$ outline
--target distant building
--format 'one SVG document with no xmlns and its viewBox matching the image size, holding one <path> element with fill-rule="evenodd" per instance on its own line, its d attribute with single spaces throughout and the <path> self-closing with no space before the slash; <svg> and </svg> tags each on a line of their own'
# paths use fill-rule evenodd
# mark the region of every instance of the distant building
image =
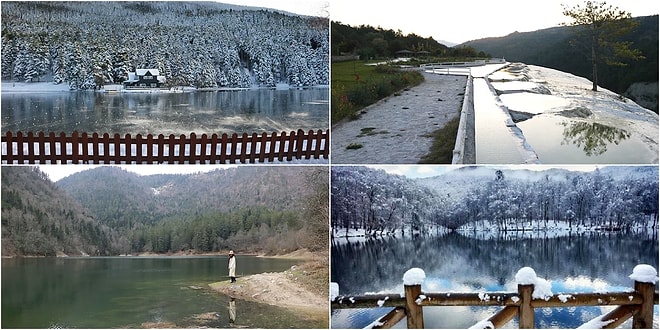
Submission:
<svg viewBox="0 0 660 330">
<path fill-rule="evenodd" d="M 128 79 L 123 83 L 125 87 L 136 87 L 157 88 L 162 86 L 166 82 L 166 78 L 160 75 L 158 69 L 136 69 L 136 72 L 128 72 Z"/>
</svg>

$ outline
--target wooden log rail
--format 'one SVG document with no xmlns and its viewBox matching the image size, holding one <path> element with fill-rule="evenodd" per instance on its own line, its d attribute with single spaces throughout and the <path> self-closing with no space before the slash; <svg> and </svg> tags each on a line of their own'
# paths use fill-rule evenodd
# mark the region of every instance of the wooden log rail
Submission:
<svg viewBox="0 0 660 330">
<path fill-rule="evenodd" d="M 408 329 L 424 329 L 422 307 L 429 306 L 503 306 L 501 310 L 489 318 L 475 325 L 481 328 L 501 328 L 515 317 L 519 315 L 519 328 L 524 329 L 534 328 L 534 308 L 557 308 L 579 306 L 620 306 L 607 314 L 599 316 L 598 321 L 605 328 L 615 328 L 630 318 L 634 318 L 631 326 L 635 329 L 648 329 L 653 327 L 653 306 L 659 303 L 659 294 L 654 289 L 656 284 L 634 281 L 634 291 L 626 292 L 556 294 L 541 299 L 532 299 L 534 285 L 518 285 L 518 292 L 443 293 L 422 293 L 421 284 L 413 285 L 404 285 L 405 294 L 383 294 L 359 296 L 338 296 L 330 303 L 333 309 L 392 307 L 390 312 L 373 323 L 373 328 L 391 328 L 406 316 Z"/>
<path fill-rule="evenodd" d="M 2 145 L 2 164 L 9 164 L 189 164 L 225 164 L 266 162 L 329 158 L 329 130 L 308 131 L 298 130 L 297 132 L 265 133 L 221 135 L 215 134 L 198 136 L 192 132 L 190 136 L 180 135 L 158 136 L 138 134 L 134 136 L 127 134 L 125 136 L 93 133 L 93 134 L 73 132 L 69 137 L 63 132 L 58 135 L 52 132 L 48 134 L 40 133 L 7 132 L 1 139 Z"/>
</svg>

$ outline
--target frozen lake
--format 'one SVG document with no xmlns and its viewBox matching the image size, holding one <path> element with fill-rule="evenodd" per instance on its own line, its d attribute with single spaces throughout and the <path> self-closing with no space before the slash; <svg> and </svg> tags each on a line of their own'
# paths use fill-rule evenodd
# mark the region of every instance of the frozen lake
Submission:
<svg viewBox="0 0 660 330">
<path fill-rule="evenodd" d="M 88 132 L 129 134 L 170 134 L 237 133 L 286 132 L 302 130 L 326 130 L 329 126 L 329 88 L 306 88 L 285 90 L 263 89 L 183 93 L 106 93 L 84 92 L 14 93 L 1 93 L 2 134 L 8 131 L 61 132 Z"/>
<path fill-rule="evenodd" d="M 336 240 L 331 249 L 331 281 L 339 283 L 339 295 L 362 295 L 368 292 L 403 293 L 402 277 L 406 270 L 415 267 L 422 268 L 427 275 L 421 289 L 425 292 L 516 292 L 515 274 L 522 267 L 529 266 L 535 269 L 538 276 L 551 281 L 553 293 L 622 291 L 632 290 L 633 281 L 628 278 L 636 264 L 645 263 L 658 267 L 657 232 L 635 234 L 585 233 L 559 237 L 516 238 L 511 237 L 485 240 L 454 233 L 444 235 L 410 238 L 389 238 L 351 242 L 341 239 Z M 424 307 L 424 319 L 426 328 L 467 328 L 497 312 L 500 307 Z M 536 327 L 541 328 L 574 328 L 613 307 L 570 307 L 553 309 L 541 308 L 535 310 Z M 331 318 L 332 328 L 362 328 L 388 312 L 389 308 L 333 310 Z M 517 328 L 516 318 L 506 326 Z M 397 328 L 406 328 L 404 320 L 397 324 Z"/>
</svg>

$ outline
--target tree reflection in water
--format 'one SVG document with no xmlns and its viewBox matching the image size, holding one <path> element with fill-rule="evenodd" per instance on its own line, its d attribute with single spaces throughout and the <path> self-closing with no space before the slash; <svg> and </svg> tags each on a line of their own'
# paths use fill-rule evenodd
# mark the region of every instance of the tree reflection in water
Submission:
<svg viewBox="0 0 660 330">
<path fill-rule="evenodd" d="M 599 123 L 590 123 L 578 121 L 574 121 L 569 123 L 563 122 L 564 129 L 563 134 L 564 138 L 561 144 L 566 145 L 571 144 L 575 145 L 583 150 L 587 156 L 598 156 L 604 154 L 607 150 L 608 146 L 613 143 L 617 145 L 622 141 L 628 139 L 631 135 L 628 131 Z"/>
</svg>

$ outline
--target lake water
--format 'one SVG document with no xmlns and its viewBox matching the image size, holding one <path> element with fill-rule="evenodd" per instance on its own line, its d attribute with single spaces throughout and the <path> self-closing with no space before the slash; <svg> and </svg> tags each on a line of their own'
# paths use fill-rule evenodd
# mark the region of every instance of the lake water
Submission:
<svg viewBox="0 0 660 330">
<path fill-rule="evenodd" d="M 261 89 L 184 93 L 105 93 L 83 92 L 17 93 L 1 93 L 2 134 L 8 131 L 61 132 L 91 132 L 128 134 L 187 134 L 238 133 L 287 132 L 299 130 L 326 130 L 329 126 L 329 88 L 306 88 L 285 90 Z"/>
<path fill-rule="evenodd" d="M 419 267 L 425 271 L 426 279 L 422 286 L 423 292 L 517 292 L 514 276 L 519 269 L 526 266 L 534 268 L 538 276 L 551 281 L 553 293 L 624 291 L 632 290 L 633 281 L 628 278 L 636 264 L 646 263 L 658 268 L 658 241 L 657 232 L 652 234 L 640 234 L 622 235 L 597 233 L 557 237 L 544 237 L 529 239 L 479 239 L 455 233 L 439 236 L 408 238 L 389 238 L 352 242 L 340 239 L 333 243 L 331 257 L 331 282 L 338 282 L 340 295 L 363 295 L 368 292 L 403 293 L 402 275 L 410 268 Z M 426 328 L 466 328 L 495 314 L 502 307 L 424 307 L 424 319 Z M 554 309 L 547 308 L 535 309 L 536 328 L 574 328 L 612 308 L 608 307 L 571 307 Z M 362 328 L 387 313 L 390 308 L 332 310 L 331 328 Z M 517 328 L 517 317 L 506 326 Z M 407 323 L 403 320 L 396 326 L 405 328 Z M 656 305 L 655 327 L 658 321 Z"/>
<path fill-rule="evenodd" d="M 216 257 L 118 257 L 86 258 L 18 258 L 2 260 L 2 328 L 119 328 L 146 327 L 159 322 L 170 327 L 191 327 L 298 328 L 312 328 L 320 326 L 282 308 L 239 300 L 231 302 L 231 298 L 209 289 L 208 284 L 228 279 L 226 256 Z M 247 275 L 265 272 L 278 272 L 288 269 L 294 264 L 295 260 L 261 258 L 250 256 L 237 256 L 238 264 L 237 275 Z M 230 303 L 234 305 L 236 315 L 234 324 L 229 322 Z"/>
</svg>

